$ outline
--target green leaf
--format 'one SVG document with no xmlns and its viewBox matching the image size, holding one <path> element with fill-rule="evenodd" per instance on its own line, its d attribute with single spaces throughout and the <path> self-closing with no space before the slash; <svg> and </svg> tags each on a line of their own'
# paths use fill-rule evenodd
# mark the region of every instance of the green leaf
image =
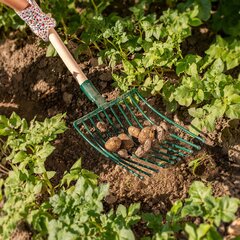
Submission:
<svg viewBox="0 0 240 240">
<path fill-rule="evenodd" d="M 192 26 L 196 27 L 201 25 L 202 23 L 202 22 L 199 18 L 195 17 L 193 19 L 192 17 L 189 21 L 189 24 Z"/>
<path fill-rule="evenodd" d="M 211 67 L 212 73 L 217 74 L 222 73 L 224 70 L 224 64 L 221 58 L 219 58 L 215 60 Z"/>
<path fill-rule="evenodd" d="M 185 106 L 190 106 L 192 102 L 193 98 L 192 100 L 192 94 L 191 89 L 190 89 L 186 86 L 183 85 L 179 87 L 175 90 L 174 94 L 175 98 L 175 99 L 180 105 Z"/>
<path fill-rule="evenodd" d="M 128 216 L 133 216 L 134 215 L 139 211 L 140 207 L 140 203 L 134 203 L 130 205 L 128 209 Z"/>
<path fill-rule="evenodd" d="M 185 205 L 182 209 L 181 215 L 182 217 L 191 216 L 195 217 L 199 216 L 203 216 L 204 213 L 202 208 L 201 205 L 193 203 L 190 204 L 192 205 Z"/>
<path fill-rule="evenodd" d="M 186 62 L 180 61 L 178 63 L 177 61 L 176 68 L 176 72 L 179 77 L 180 73 L 183 73 L 187 68 L 188 64 Z"/>
<path fill-rule="evenodd" d="M 201 223 L 197 229 L 197 235 L 198 239 L 205 239 L 202 237 L 205 237 L 209 231 L 211 227 L 212 226 L 206 223 L 202 223 L 202 225 Z"/>
<path fill-rule="evenodd" d="M 185 228 L 186 233 L 187 233 L 189 238 L 187 239 L 190 240 L 198 240 L 197 236 L 196 227 L 195 225 L 190 223 L 186 223 Z"/>
<path fill-rule="evenodd" d="M 202 102 L 203 102 L 204 98 L 204 91 L 201 89 L 200 88 L 197 92 L 195 97 L 194 98 L 194 99 L 197 103 L 198 104 Z"/>
<path fill-rule="evenodd" d="M 47 171 L 47 173 L 46 171 L 47 177 L 49 180 L 55 176 L 56 172 L 54 171 Z"/>
<path fill-rule="evenodd" d="M 207 233 L 206 239 L 209 240 L 217 240 L 220 239 L 218 240 L 222 239 L 222 236 L 220 235 L 215 227 L 211 227 Z"/>
<path fill-rule="evenodd" d="M 198 17 L 203 20 L 206 21 L 210 18 L 211 14 L 211 0 L 196 0 L 196 2 L 198 5 L 198 11 L 199 9 Z"/>
<path fill-rule="evenodd" d="M 18 128 L 21 126 L 22 121 L 20 117 L 14 112 L 13 112 L 10 117 L 9 119 L 9 123 L 11 127 Z"/>
<path fill-rule="evenodd" d="M 36 157 L 37 156 L 44 160 L 54 151 L 55 147 L 53 146 L 49 143 L 44 143 L 44 145 L 39 148 L 36 153 Z"/>
<path fill-rule="evenodd" d="M 33 189 L 35 195 L 36 194 L 40 194 L 42 190 L 43 185 L 42 182 L 39 182 L 39 183 L 35 185 Z"/>
<path fill-rule="evenodd" d="M 127 211 L 125 206 L 121 204 L 120 204 L 117 209 L 116 212 L 117 215 L 122 215 L 120 216 L 126 217 L 127 215 Z"/>
<path fill-rule="evenodd" d="M 189 192 L 190 198 L 188 199 L 194 203 L 199 203 L 199 204 L 204 202 L 204 199 L 208 196 L 210 196 L 212 191 L 211 190 L 211 186 L 206 187 L 203 182 L 198 181 L 194 181 L 190 187 Z"/>
<path fill-rule="evenodd" d="M 52 44 L 49 44 L 47 48 L 46 55 L 46 57 L 55 57 L 57 55 L 57 51 L 55 49 Z"/>
<path fill-rule="evenodd" d="M 65 171 L 64 174 L 63 179 L 62 177 L 60 185 L 62 186 L 66 183 L 69 188 L 71 182 L 74 181 L 76 181 L 82 173 L 81 170 L 82 172 L 81 163 L 82 163 L 81 159 L 80 159 L 76 161 L 71 168 L 69 172 Z"/>
<path fill-rule="evenodd" d="M 234 220 L 236 216 L 235 215 L 240 205 L 240 200 L 236 198 L 230 198 L 229 196 L 225 196 L 221 198 L 220 201 L 219 205 L 220 209 L 219 208 L 220 212 L 221 218 L 223 222 L 230 222 Z"/>
<path fill-rule="evenodd" d="M 145 222 L 147 222 L 147 226 L 155 232 L 155 233 L 161 230 L 162 220 L 162 216 L 160 215 L 156 215 L 152 213 L 144 213 L 143 212 L 142 217 Z"/>
<path fill-rule="evenodd" d="M 125 228 L 121 228 L 123 229 L 120 229 L 119 234 L 119 238 L 123 240 L 135 240 L 135 237 L 133 233 L 130 229 Z"/>
<path fill-rule="evenodd" d="M 196 118 L 200 118 L 204 116 L 204 110 L 201 108 L 197 108 L 193 107 L 188 109 L 188 113 L 192 116 Z"/>
<path fill-rule="evenodd" d="M 232 104 L 228 106 L 226 112 L 225 111 L 226 116 L 230 118 L 231 119 L 239 119 L 240 117 L 240 104 Z"/>
<path fill-rule="evenodd" d="M 19 163 L 25 160 L 27 157 L 28 156 L 26 152 L 22 151 L 17 152 L 14 156 L 14 157 L 12 161 L 13 164 Z"/>
</svg>

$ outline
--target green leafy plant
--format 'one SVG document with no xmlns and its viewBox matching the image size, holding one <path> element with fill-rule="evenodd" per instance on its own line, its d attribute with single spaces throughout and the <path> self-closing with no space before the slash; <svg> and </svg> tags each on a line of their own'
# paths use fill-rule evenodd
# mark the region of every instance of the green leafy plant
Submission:
<svg viewBox="0 0 240 240">
<path fill-rule="evenodd" d="M 46 192 L 52 195 L 54 192 L 54 188 L 50 181 L 56 172 L 46 170 L 44 164 L 48 156 L 53 152 L 54 148 L 50 143 L 52 141 L 56 138 L 58 134 L 62 133 L 67 129 L 63 120 L 64 115 L 60 114 L 55 116 L 50 119 L 46 119 L 42 122 L 32 120 L 29 125 L 24 118 L 22 119 L 15 113 L 14 113 L 8 118 L 2 114 L 0 117 L 0 136 L 4 137 L 2 149 L 5 154 L 1 161 L 1 165 L 4 170 L 6 180 L 3 177 L 0 184 L 1 188 L 0 200 L 4 203 L 2 208 L 0 210 L 0 235 L 5 239 L 9 239 L 11 234 L 19 222 L 26 219 L 30 212 L 39 207 L 38 198 L 45 192 Z"/>
<path fill-rule="evenodd" d="M 78 239 L 80 235 L 84 239 L 100 238 L 103 239 L 134 239 L 134 235 L 130 227 L 141 219 L 137 214 L 140 204 L 131 204 L 128 209 L 124 205 L 119 205 L 116 212 L 112 210 L 108 213 L 104 213 L 102 202 L 108 191 L 108 184 L 98 186 L 97 176 L 91 172 L 81 168 L 81 160 L 78 160 L 72 167 L 69 172 L 65 172 L 63 177 L 57 186 L 53 187 L 50 180 L 54 176 L 55 172 L 46 170 L 44 164 L 48 156 L 53 152 L 54 147 L 49 143 L 55 139 L 57 135 L 62 133 L 67 129 L 63 120 L 64 115 L 59 114 L 50 119 L 46 119 L 42 122 L 32 120 L 29 125 L 25 119 L 21 119 L 15 112 L 8 118 L 2 115 L 0 117 L 0 135 L 4 137 L 2 148 L 9 148 L 8 155 L 1 160 L 5 170 L 5 178 L 0 179 L 0 200 L 4 206 L 0 208 L 0 239 L 11 239 L 11 235 L 16 229 L 20 222 L 26 222 L 34 231 L 34 237 L 41 239 L 47 237 L 50 239 L 64 239 L 67 237 L 73 239 Z"/>
<path fill-rule="evenodd" d="M 177 236 L 187 237 L 192 240 L 211 239 L 222 239 L 222 237 L 217 230 L 221 223 L 228 223 L 232 221 L 236 218 L 236 213 L 240 205 L 240 200 L 235 198 L 230 198 L 229 196 L 217 197 L 212 196 L 211 186 L 205 186 L 202 182 L 196 181 L 190 186 L 189 193 L 189 197 L 183 201 L 177 200 L 164 218 L 162 215 L 155 215 L 151 213 L 144 214 L 143 218 L 147 223 L 148 227 L 153 230 L 153 237 L 149 237 L 144 239 L 178 239 Z M 198 218 L 200 220 L 200 224 L 194 224 L 194 219 Z M 193 218 L 191 222 L 189 221 L 189 217 Z"/>
<path fill-rule="evenodd" d="M 224 116 L 225 116 L 231 119 L 236 119 L 240 117 L 238 109 L 240 102 L 239 87 L 240 85 L 239 78 L 235 79 L 226 72 L 239 65 L 239 57 L 240 50 L 239 46 L 240 42 L 235 39 L 224 39 L 219 36 L 216 37 L 216 42 L 209 47 L 204 58 L 196 55 L 188 55 L 183 59 L 179 60 L 176 65 L 176 71 L 178 75 L 182 75 L 181 83 L 173 92 L 174 99 L 181 105 L 189 107 L 189 114 L 194 117 L 192 124 L 195 128 L 201 129 L 205 128 L 210 131 L 214 131 L 216 120 Z"/>
<path fill-rule="evenodd" d="M 0 29 L 3 29 L 3 32 L 8 32 L 13 29 L 15 30 L 18 29 L 23 30 L 26 26 L 26 25 L 17 15 L 13 10 L 5 6 L 1 3 L 0 4 Z"/>
</svg>

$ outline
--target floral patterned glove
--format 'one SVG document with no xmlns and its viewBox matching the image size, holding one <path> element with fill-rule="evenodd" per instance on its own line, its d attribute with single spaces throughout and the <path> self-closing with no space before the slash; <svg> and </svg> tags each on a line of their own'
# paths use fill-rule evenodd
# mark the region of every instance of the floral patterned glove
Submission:
<svg viewBox="0 0 240 240">
<path fill-rule="evenodd" d="M 16 12 L 20 17 L 20 18 L 26 22 L 34 33 L 41 38 L 46 42 L 50 39 L 48 39 L 49 31 L 50 29 L 55 27 L 56 25 L 56 21 L 48 15 L 42 12 L 42 11 L 38 5 L 35 1 L 36 0 L 28 0 L 28 1 L 30 4 L 30 6 L 25 9 L 21 11 L 16 11 Z"/>
</svg>

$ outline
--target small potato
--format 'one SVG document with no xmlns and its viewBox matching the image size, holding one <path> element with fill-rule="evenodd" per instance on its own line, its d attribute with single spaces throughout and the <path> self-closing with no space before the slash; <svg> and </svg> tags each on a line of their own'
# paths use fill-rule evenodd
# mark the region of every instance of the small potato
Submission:
<svg viewBox="0 0 240 240">
<path fill-rule="evenodd" d="M 103 133 L 107 131 L 107 127 L 106 123 L 102 122 L 97 122 L 96 127 L 97 127 L 99 131 Z"/>
<path fill-rule="evenodd" d="M 152 146 L 152 141 L 149 139 L 147 139 L 144 144 L 143 147 L 145 153 L 149 152 Z"/>
<path fill-rule="evenodd" d="M 124 158 L 128 158 L 129 157 L 128 153 L 126 149 L 119 149 L 121 150 L 117 150 L 119 151 L 117 152 L 120 157 Z"/>
<path fill-rule="evenodd" d="M 118 138 L 122 141 L 122 145 L 123 149 L 129 150 L 130 149 L 134 146 L 134 142 L 133 141 L 127 134 L 123 133 L 122 133 L 118 135 Z"/>
<path fill-rule="evenodd" d="M 156 128 L 157 134 L 157 138 L 159 142 L 161 142 L 165 140 L 167 135 L 167 129 L 168 129 L 166 124 L 163 122 L 158 126 L 157 125 L 157 130 Z"/>
<path fill-rule="evenodd" d="M 135 154 L 136 156 L 140 158 L 144 156 L 145 152 L 143 146 L 140 146 L 136 149 Z"/>
<path fill-rule="evenodd" d="M 161 122 L 159 126 L 163 129 L 165 129 L 163 130 L 167 132 L 168 131 L 168 127 L 166 123 L 167 122 Z"/>
<path fill-rule="evenodd" d="M 121 143 L 122 143 L 120 139 L 119 138 L 115 136 L 116 137 L 112 137 L 106 141 L 105 146 L 106 149 L 111 152 L 115 152 L 120 149 Z"/>
<path fill-rule="evenodd" d="M 144 144 L 147 139 L 150 139 L 151 141 L 154 140 L 155 136 L 155 131 L 150 127 L 144 127 L 139 134 L 138 139 L 138 141 L 142 144 Z"/>
<path fill-rule="evenodd" d="M 136 138 L 138 138 L 139 134 L 141 130 L 139 128 L 132 126 L 131 125 L 128 129 L 128 133 L 132 136 Z"/>
</svg>

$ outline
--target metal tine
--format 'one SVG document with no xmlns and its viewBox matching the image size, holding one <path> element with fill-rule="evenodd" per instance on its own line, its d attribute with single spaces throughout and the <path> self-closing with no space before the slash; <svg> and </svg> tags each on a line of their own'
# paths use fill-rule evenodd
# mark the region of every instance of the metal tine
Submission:
<svg viewBox="0 0 240 240">
<path fill-rule="evenodd" d="M 164 158 L 159 156 L 149 154 L 151 158 L 152 156 L 154 159 L 158 159 L 165 162 L 172 164 L 174 164 L 174 161 L 172 161 L 169 159 Z"/>
<path fill-rule="evenodd" d="M 135 115 L 128 104 L 124 98 L 123 101 L 125 104 L 127 108 L 133 117 L 135 121 L 141 129 L 142 127 L 143 129 L 143 125 L 140 123 Z"/>
<path fill-rule="evenodd" d="M 170 147 L 166 147 L 162 145 L 161 144 L 161 148 L 174 152 L 175 154 L 180 156 L 181 157 L 185 157 L 189 155 L 187 154 L 185 154 Z"/>
<path fill-rule="evenodd" d="M 175 160 L 173 159 L 179 158 L 177 156 L 168 154 L 164 152 L 158 150 L 152 149 L 153 152 L 159 154 L 163 155 L 167 157 L 170 157 L 168 158 Z"/>
<path fill-rule="evenodd" d="M 180 158 L 176 156 L 170 156 L 165 153 L 162 153 L 161 151 L 160 155 L 158 151 L 157 151 L 153 153 L 150 152 L 149 155 L 153 157 L 160 157 L 164 159 L 167 159 L 164 157 L 168 157 L 166 158 L 171 161 L 171 160 L 175 160 Z"/>
<path fill-rule="evenodd" d="M 118 102 L 117 105 L 120 111 L 129 125 L 132 126 L 133 125 L 131 121 L 130 121 L 122 108 L 119 104 Z"/>
<path fill-rule="evenodd" d="M 150 166 L 145 165 L 141 163 L 128 159 L 125 158 L 126 161 L 133 163 L 144 168 L 146 168 L 152 171 L 157 172 L 158 172 L 158 170 L 154 168 L 153 168 Z"/>
<path fill-rule="evenodd" d="M 111 105 L 110 109 L 116 119 L 122 128 L 126 131 L 127 131 L 126 127 L 123 125 L 121 121 L 112 107 Z"/>
<path fill-rule="evenodd" d="M 158 151 L 162 152 L 161 150 L 165 149 L 166 151 L 167 149 L 167 153 L 165 152 L 162 153 L 166 154 L 168 155 L 166 156 L 175 156 L 184 157 L 188 155 L 184 154 L 178 150 L 176 150 L 172 148 L 164 146 L 162 144 L 160 145 L 159 146 L 160 150 L 156 149 Z M 168 150 L 169 151 L 173 153 L 173 155 L 172 154 L 168 154 Z M 155 149 L 154 147 L 153 149 Z"/>
<path fill-rule="evenodd" d="M 147 106 L 160 117 L 169 123 L 179 128 L 186 133 L 202 142 L 205 143 L 205 140 L 202 138 L 198 136 L 186 129 L 180 125 L 169 119 L 159 112 L 153 107 L 140 95 L 138 91 L 134 90 L 136 91 L 134 91 L 141 100 L 144 101 Z"/>
<path fill-rule="evenodd" d="M 157 162 L 141 157 L 142 158 L 137 157 L 134 153 L 132 156 L 132 158 L 134 158 L 147 162 L 155 165 L 160 167 L 164 167 L 164 164 L 160 164 Z"/>
<path fill-rule="evenodd" d="M 105 122 L 97 112 L 96 116 L 99 122 Z M 108 131 L 107 131 L 106 133 L 109 139 L 110 135 Z M 100 134 L 102 135 L 98 129 L 97 129 Z"/>
<path fill-rule="evenodd" d="M 201 148 L 201 147 L 186 140 L 174 134 L 170 134 L 170 136 L 174 138 L 191 146 L 197 149 L 198 150 L 202 149 Z M 155 124 L 144 112 L 140 107 L 132 96 L 131 94 L 130 97 L 132 101 L 137 108 L 148 121 L 150 121 L 150 123 Z M 147 102 L 144 98 L 144 102 L 147 103 Z M 150 109 L 153 110 L 152 106 Z M 160 114 L 159 112 L 158 116 Z M 175 121 L 174 124 L 176 124 Z M 148 103 L 147 105 L 149 106 Z M 155 110 L 154 112 L 156 113 Z M 165 118 L 164 120 L 166 120 Z"/>
<path fill-rule="evenodd" d="M 118 134 L 118 131 L 114 124 L 108 115 L 105 110 L 103 110 L 104 114 L 106 117 L 108 121 L 111 125 L 113 128 L 116 135 Z"/>
<path fill-rule="evenodd" d="M 178 157 L 176 155 L 167 153 L 162 151 L 161 152 L 161 148 L 162 148 L 164 147 L 163 146 L 159 144 L 159 146 L 160 150 L 156 148 L 153 148 L 152 151 L 156 153 L 159 153 L 172 159 L 176 159 Z M 179 152 L 177 151 L 173 153 L 175 153 L 175 154 Z M 164 149 L 168 149 L 166 148 L 164 148 Z"/>
<path fill-rule="evenodd" d="M 141 108 L 137 103 L 135 99 L 134 99 L 132 95 L 130 95 L 130 97 L 132 101 L 136 107 L 140 112 L 151 124 L 156 125 L 156 123 L 151 120 L 144 112 Z"/>
<path fill-rule="evenodd" d="M 106 156 L 112 158 L 110 159 L 115 159 L 116 161 L 121 162 L 121 163 L 126 165 L 144 174 L 150 176 L 151 174 L 128 163 L 119 158 L 117 154 L 115 154 L 115 155 L 111 153 L 104 148 L 102 146 L 94 137 L 92 133 L 88 127 L 84 121 L 83 124 L 85 128 L 91 136 L 93 139 L 93 141 L 90 141 L 89 139 L 89 143 L 96 148 L 97 147 L 99 151 L 99 147 L 101 150 L 100 152 L 103 152 L 107 154 L 103 154 Z M 98 147 L 92 142 L 95 141 L 97 143 Z M 128 171 L 129 169 L 129 168 L 125 166 L 125 169 L 126 167 Z M 136 173 L 136 174 L 140 175 L 137 173 Z M 132 169 L 131 171 L 133 171 Z"/>
<path fill-rule="evenodd" d="M 189 153 L 193 153 L 193 150 L 186 148 L 174 143 L 168 142 L 170 141 L 166 141 L 164 143 L 168 144 L 166 145 L 170 145 L 170 146 L 175 148 L 178 149 L 182 150 Z"/>
<path fill-rule="evenodd" d="M 97 133 L 97 134 L 101 140 L 104 145 L 105 142 L 103 138 L 102 135 L 98 129 L 98 128 L 95 127 L 95 129 Z M 95 124 L 92 118 L 93 117 L 89 117 L 89 119 L 93 126 L 95 126 Z"/>
<path fill-rule="evenodd" d="M 181 137 L 178 136 L 174 134 L 170 134 L 170 136 L 176 139 L 189 145 L 193 147 L 198 150 L 202 149 L 201 148 L 201 147 L 186 140 L 181 138 Z"/>
</svg>

